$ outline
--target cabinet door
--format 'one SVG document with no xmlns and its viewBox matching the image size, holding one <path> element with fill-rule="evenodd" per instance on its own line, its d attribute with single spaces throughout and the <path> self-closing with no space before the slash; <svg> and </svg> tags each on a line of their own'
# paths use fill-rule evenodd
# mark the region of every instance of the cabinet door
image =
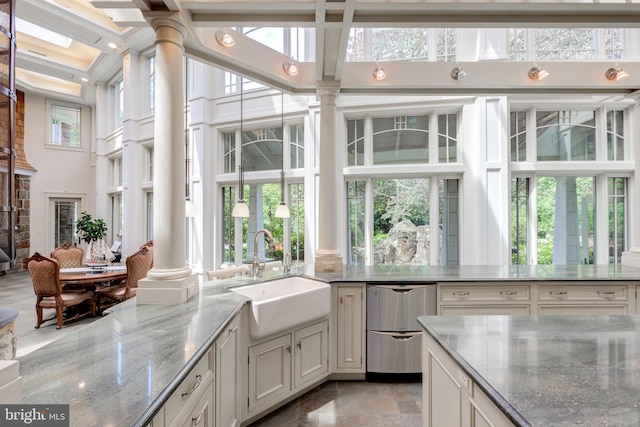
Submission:
<svg viewBox="0 0 640 427">
<path fill-rule="evenodd" d="M 196 405 L 192 412 L 182 419 L 182 424 L 178 424 L 183 427 L 214 427 L 213 415 L 214 411 L 213 404 L 213 385 L 211 382 L 209 385 L 196 404 Z"/>
<path fill-rule="evenodd" d="M 294 364 L 294 389 L 304 385 L 327 374 L 328 370 L 328 321 L 325 321 L 300 329 L 294 332 L 294 353 L 295 357 Z"/>
<path fill-rule="evenodd" d="M 250 413 L 270 406 L 287 397 L 291 387 L 291 334 L 287 334 L 249 348 L 249 400 L 248 404 Z"/>
<path fill-rule="evenodd" d="M 363 286 L 340 286 L 337 290 L 337 315 L 336 334 L 337 340 L 336 351 L 337 355 L 336 370 L 350 371 L 359 371 L 363 372 L 364 368 L 363 358 L 364 342 L 364 291 Z"/>
<path fill-rule="evenodd" d="M 216 341 L 216 411 L 216 425 L 220 427 L 234 427 L 240 425 L 240 403 L 238 386 L 240 382 L 237 362 L 239 351 L 239 317 L 236 317 L 228 326 L 226 330 Z"/>
</svg>

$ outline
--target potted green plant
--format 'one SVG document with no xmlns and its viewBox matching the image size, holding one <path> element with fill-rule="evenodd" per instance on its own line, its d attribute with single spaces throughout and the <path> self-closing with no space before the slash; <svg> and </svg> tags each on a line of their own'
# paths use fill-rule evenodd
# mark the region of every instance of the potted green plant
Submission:
<svg viewBox="0 0 640 427">
<path fill-rule="evenodd" d="M 76 222 L 76 227 L 80 240 L 87 243 L 87 258 L 92 262 L 106 262 L 111 261 L 114 257 L 104 239 L 106 237 L 108 228 L 104 220 L 98 218 L 94 218 L 88 213 L 83 211 Z"/>
</svg>

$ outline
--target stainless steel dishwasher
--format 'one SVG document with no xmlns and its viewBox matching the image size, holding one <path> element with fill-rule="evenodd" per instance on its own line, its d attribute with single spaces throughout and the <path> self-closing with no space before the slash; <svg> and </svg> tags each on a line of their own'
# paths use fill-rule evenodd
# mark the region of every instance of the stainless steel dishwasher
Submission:
<svg viewBox="0 0 640 427">
<path fill-rule="evenodd" d="M 425 315 L 437 315 L 436 283 L 389 283 L 383 284 L 367 284 L 367 378 L 373 380 L 391 376 L 396 377 L 421 374 L 421 328 L 417 321 L 417 317 Z"/>
</svg>

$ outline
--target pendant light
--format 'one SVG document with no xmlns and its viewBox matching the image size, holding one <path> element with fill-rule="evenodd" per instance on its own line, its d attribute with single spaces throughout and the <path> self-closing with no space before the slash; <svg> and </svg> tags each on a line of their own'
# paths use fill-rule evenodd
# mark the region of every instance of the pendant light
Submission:
<svg viewBox="0 0 640 427">
<path fill-rule="evenodd" d="M 243 117 L 243 78 L 240 76 L 240 145 L 241 151 L 240 158 L 240 164 L 238 169 L 239 173 L 239 177 L 238 181 L 239 185 L 239 197 L 237 202 L 232 211 L 232 217 L 248 218 L 251 215 L 248 207 L 244 200 L 244 168 L 242 152 Z"/>
<path fill-rule="evenodd" d="M 281 92 L 281 115 L 282 137 L 282 158 L 281 181 L 281 201 L 280 205 L 276 208 L 275 215 L 276 218 L 290 218 L 290 212 L 288 208 L 285 203 L 285 191 L 284 168 L 284 149 L 285 145 L 284 138 L 285 131 L 284 124 L 284 94 L 285 93 Z"/>
</svg>

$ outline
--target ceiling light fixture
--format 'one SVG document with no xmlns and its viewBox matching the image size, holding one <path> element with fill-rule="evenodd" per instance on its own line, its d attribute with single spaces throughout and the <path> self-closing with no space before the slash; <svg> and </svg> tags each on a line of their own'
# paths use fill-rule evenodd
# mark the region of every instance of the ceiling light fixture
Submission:
<svg viewBox="0 0 640 427">
<path fill-rule="evenodd" d="M 617 67 L 612 67 L 606 70 L 605 75 L 605 76 L 608 80 L 612 80 L 621 81 L 629 77 L 629 73 L 617 65 L 615 66 Z"/>
<path fill-rule="evenodd" d="M 229 32 L 220 30 L 215 33 L 215 36 L 217 41 L 221 46 L 229 48 L 235 45 L 235 41 L 233 37 Z"/>
<path fill-rule="evenodd" d="M 298 65 L 296 61 L 291 60 L 283 63 L 283 68 L 285 72 L 289 75 L 294 76 L 298 74 L 299 73 L 299 69 Z"/>
<path fill-rule="evenodd" d="M 241 147 L 240 164 L 238 168 L 239 174 L 238 185 L 239 183 L 239 198 L 232 210 L 232 217 L 237 217 L 246 218 L 250 217 L 250 211 L 248 205 L 244 201 L 244 169 L 242 151 L 243 116 L 243 78 L 240 76 L 240 137 Z"/>
<path fill-rule="evenodd" d="M 378 65 L 374 70 L 373 73 L 374 78 L 377 80 L 383 80 L 386 76 L 386 74 L 384 70 Z"/>
<path fill-rule="evenodd" d="M 535 66 L 529 69 L 528 74 L 529 79 L 541 81 L 548 77 L 550 74 L 549 72 L 535 65 Z"/>
<path fill-rule="evenodd" d="M 458 81 L 463 79 L 467 77 L 467 73 L 463 70 L 463 68 L 458 65 L 459 66 L 454 67 L 451 72 L 450 74 L 451 78 Z"/>
<path fill-rule="evenodd" d="M 281 181 L 281 201 L 275 212 L 275 218 L 290 218 L 290 212 L 285 202 L 285 191 L 284 168 L 284 136 L 285 132 L 284 121 L 284 94 L 285 93 L 281 92 L 281 112 L 282 146 L 282 158 Z"/>
<path fill-rule="evenodd" d="M 118 46 L 116 43 L 112 42 L 109 42 L 111 43 L 108 43 L 108 47 L 113 50 L 115 50 L 119 47 Z"/>
</svg>

